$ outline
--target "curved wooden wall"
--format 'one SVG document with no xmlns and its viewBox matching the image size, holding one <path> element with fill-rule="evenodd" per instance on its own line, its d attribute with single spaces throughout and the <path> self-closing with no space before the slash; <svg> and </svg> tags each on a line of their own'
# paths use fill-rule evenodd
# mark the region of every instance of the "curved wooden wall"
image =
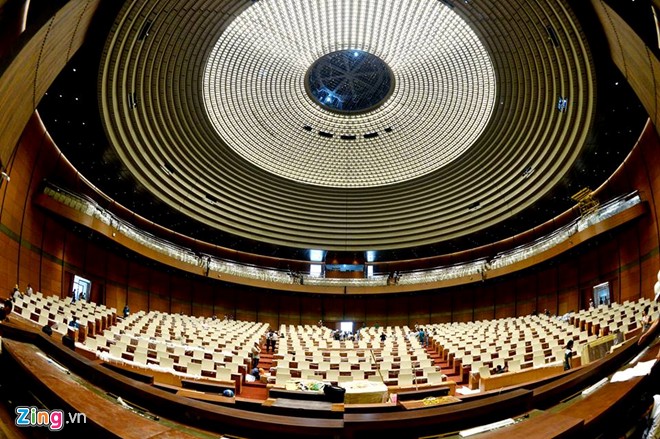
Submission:
<svg viewBox="0 0 660 439">
<path fill-rule="evenodd" d="M 92 299 L 121 309 L 127 301 L 133 310 L 149 309 L 205 315 L 232 314 L 238 319 L 272 323 L 314 324 L 322 317 L 327 323 L 349 319 L 359 323 L 389 325 L 486 319 L 526 314 L 547 308 L 555 314 L 583 307 L 595 284 L 610 281 L 614 300 L 619 301 L 652 295 L 657 272 L 660 267 L 658 221 L 660 206 L 656 194 L 660 188 L 660 143 L 653 125 L 647 125 L 632 153 L 597 194 L 604 200 L 636 188 L 649 205 L 650 213 L 629 225 L 625 225 L 555 259 L 517 273 L 464 286 L 394 295 L 316 295 L 243 287 L 180 272 L 131 255 L 126 251 L 45 213 L 31 202 L 45 177 L 67 182 L 73 187 L 81 185 L 79 174 L 60 153 L 41 123 L 38 114 L 34 113 L 24 121 L 13 116 L 11 131 L 0 130 L 3 162 L 10 172 L 12 182 L 0 185 L 0 290 L 9 291 L 17 282 L 23 290 L 29 282 L 44 293 L 66 296 L 70 290 L 72 275 L 77 274 L 93 280 Z M 40 30 L 27 30 L 39 44 L 23 44 L 19 53 L 0 73 L 5 85 L 0 88 L 0 116 L 10 112 L 25 113 L 25 102 L 18 102 L 21 93 L 42 93 L 47 87 L 46 82 L 35 88 L 35 75 L 14 75 L 6 82 L 6 74 L 22 59 L 32 60 L 41 50 L 44 28 L 63 37 L 49 49 L 49 59 L 60 60 L 47 63 L 49 72 L 42 77 L 55 77 L 80 32 L 92 19 L 93 2 L 71 0 L 65 7 L 79 7 L 67 15 L 70 19 L 49 20 Z M 11 144 L 15 124 L 23 133 Z"/>
</svg>

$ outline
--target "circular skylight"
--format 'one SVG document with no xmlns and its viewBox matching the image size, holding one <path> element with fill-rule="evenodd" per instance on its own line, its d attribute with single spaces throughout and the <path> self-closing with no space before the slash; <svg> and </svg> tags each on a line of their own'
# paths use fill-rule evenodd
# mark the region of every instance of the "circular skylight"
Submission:
<svg viewBox="0 0 660 439">
<path fill-rule="evenodd" d="M 263 0 L 253 4 L 232 21 L 215 44 L 206 63 L 203 82 L 204 100 L 208 117 L 224 143 L 249 162 L 281 177 L 308 184 L 349 188 L 372 187 L 402 182 L 428 174 L 450 163 L 472 146 L 486 126 L 493 110 L 495 95 L 495 75 L 488 53 L 474 32 L 451 8 L 436 0 L 410 0 L 406 2 L 406 14 L 399 13 L 401 3 L 393 0 L 318 0 L 307 2 L 296 0 Z M 368 91 L 359 90 L 349 99 L 357 101 L 349 110 L 314 94 L 314 87 L 328 85 L 330 77 L 322 73 L 338 54 L 349 56 L 355 52 L 372 62 L 375 77 Z"/>
<path fill-rule="evenodd" d="M 394 79 L 390 69 L 384 62 L 377 57 L 367 52 L 355 50 L 342 50 L 325 55 L 315 62 L 308 71 L 306 83 L 307 89 L 312 98 L 325 108 L 335 112 L 348 114 L 369 111 L 381 104 L 393 92 Z"/>
</svg>

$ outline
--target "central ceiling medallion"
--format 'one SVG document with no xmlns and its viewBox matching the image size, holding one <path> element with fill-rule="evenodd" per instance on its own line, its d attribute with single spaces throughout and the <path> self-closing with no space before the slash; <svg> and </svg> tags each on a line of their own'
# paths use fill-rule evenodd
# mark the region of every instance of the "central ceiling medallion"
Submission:
<svg viewBox="0 0 660 439">
<path fill-rule="evenodd" d="M 361 50 L 340 50 L 325 55 L 318 59 L 308 70 L 306 78 L 306 89 L 309 95 L 324 108 L 334 112 L 352 114 L 373 110 L 384 102 L 392 93 L 395 81 L 391 69 L 377 56 Z"/>
</svg>

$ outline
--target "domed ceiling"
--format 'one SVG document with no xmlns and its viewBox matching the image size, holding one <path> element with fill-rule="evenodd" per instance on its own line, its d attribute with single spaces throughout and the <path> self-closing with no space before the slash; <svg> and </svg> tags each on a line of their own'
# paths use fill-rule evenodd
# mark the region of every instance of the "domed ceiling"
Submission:
<svg viewBox="0 0 660 439">
<path fill-rule="evenodd" d="M 590 55 L 578 24 L 563 1 L 531 2 L 404 0 L 353 0 L 167 1 L 126 1 L 108 37 L 99 82 L 104 125 L 112 145 L 134 177 L 161 201 L 195 219 L 224 232 L 278 245 L 333 250 L 395 249 L 445 241 L 478 231 L 515 215 L 544 196 L 572 166 L 582 150 L 594 113 L 594 81 Z M 355 101 L 357 112 L 328 106 L 311 92 L 315 86 L 335 94 L 330 99 Z M 368 94 L 386 78 L 391 78 L 382 97 L 367 106 Z M 566 108 L 558 109 L 559 100 L 566 99 Z M 343 62 L 328 56 L 345 54 Z M 362 62 L 351 64 L 351 53 Z M 378 59 L 381 71 L 372 64 Z"/>
<path fill-rule="evenodd" d="M 203 82 L 212 51 L 239 16 L 248 11 L 267 13 L 255 3 L 135 2 L 105 2 L 85 42 L 42 99 L 37 110 L 50 134 L 66 157 L 89 182 L 108 197 L 97 198 L 104 208 L 110 198 L 149 220 L 188 236 L 242 251 L 281 258 L 308 260 L 308 248 L 378 250 L 375 261 L 397 261 L 450 253 L 489 244 L 527 231 L 574 206 L 571 196 L 583 187 L 598 188 L 624 160 L 647 120 L 647 114 L 612 60 L 588 3 L 538 2 L 419 2 L 418 6 L 441 12 L 434 18 L 437 25 L 469 26 L 460 32 L 472 32 L 488 57 L 480 61 L 492 65 L 495 95 L 493 108 L 483 114 L 483 132 L 453 161 L 409 180 L 380 184 L 361 175 L 363 187 L 322 185 L 272 173 L 234 150 L 242 145 L 225 142 L 207 112 Z M 331 118 L 367 118 L 386 110 L 398 93 L 412 93 L 400 87 L 401 71 L 383 51 L 363 43 L 353 50 L 329 47 L 306 57 L 296 79 L 296 92 L 309 111 Z M 408 127 L 393 123 L 362 135 L 305 124 L 294 134 L 316 138 L 301 151 L 325 152 L 329 163 L 338 163 L 358 145 L 383 155 L 393 140 L 409 134 Z M 447 69 L 442 89 L 420 91 L 415 99 L 434 111 L 447 111 L 454 96 L 447 93 L 473 81 Z M 368 7 L 390 5 L 383 14 L 392 23 L 407 23 L 397 2 L 349 2 L 359 16 Z M 646 4 L 635 2 L 622 8 L 632 25 L 655 29 Z M 467 116 L 469 109 L 457 107 L 460 127 L 472 134 L 474 121 Z M 423 132 L 416 146 L 443 142 L 441 133 Z M 283 164 L 271 141 L 258 152 L 277 163 Z M 408 143 L 392 151 L 398 164 L 411 157 Z M 299 17 L 272 18 L 268 20 L 287 30 Z M 271 125 L 246 127 L 243 132 L 265 134 Z M 434 65 L 426 61 L 416 68 L 420 78 Z M 453 48 L 462 43 L 450 39 L 457 28 L 441 40 Z M 283 119 L 272 112 L 260 119 L 269 123 Z M 560 96 L 566 97 L 566 112 L 556 109 Z M 453 120 L 430 120 L 448 130 Z M 455 57 L 455 64 L 468 64 L 467 55 Z M 405 172 L 398 169 L 378 175 L 382 178 Z M 320 147 L 335 142 L 338 147 L 326 152 Z M 436 30 L 410 25 L 416 33 Z M 273 112 L 281 112 L 279 104 L 267 102 Z M 262 8 L 285 3 L 258 2 Z M 655 31 L 648 33 L 649 46 L 655 41 Z M 428 162 L 437 149 L 419 159 Z M 417 46 L 430 47 L 428 37 Z M 349 3 L 336 2 L 333 11 Z M 409 11 L 410 23 L 419 11 Z M 436 61 L 448 63 L 451 58 L 443 56 Z M 261 90 L 264 83 L 258 83 L 250 89 Z M 278 26 L 259 23 L 259 29 Z M 336 16 L 329 9 L 320 16 Z M 306 176 L 316 176 L 316 165 Z M 382 152 L 370 147 L 383 144 Z M 297 43 L 311 48 L 313 42 Z M 86 192 L 85 186 L 70 189 Z"/>
</svg>

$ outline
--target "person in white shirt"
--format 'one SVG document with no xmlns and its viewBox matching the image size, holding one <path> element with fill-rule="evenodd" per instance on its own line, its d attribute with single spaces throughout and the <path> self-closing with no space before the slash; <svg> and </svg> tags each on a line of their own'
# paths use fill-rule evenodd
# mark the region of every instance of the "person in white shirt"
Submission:
<svg viewBox="0 0 660 439">
<path fill-rule="evenodd" d="M 33 287 L 32 289 L 31 284 L 28 284 L 26 291 L 26 295 L 29 296 L 31 296 L 33 293 Z"/>
</svg>

